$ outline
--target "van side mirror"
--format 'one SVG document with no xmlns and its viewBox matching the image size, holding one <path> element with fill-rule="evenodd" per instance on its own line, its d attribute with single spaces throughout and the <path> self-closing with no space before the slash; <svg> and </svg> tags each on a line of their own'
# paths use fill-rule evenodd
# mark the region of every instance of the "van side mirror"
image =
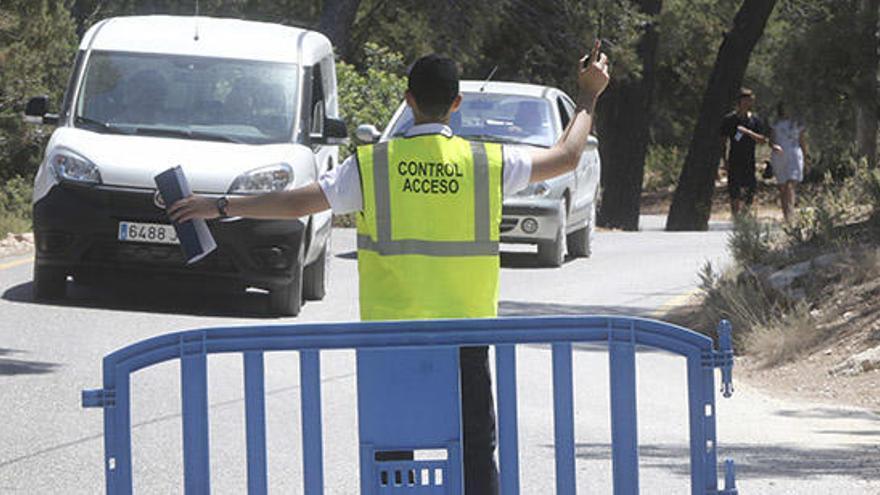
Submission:
<svg viewBox="0 0 880 495">
<path fill-rule="evenodd" d="M 381 135 L 377 128 L 373 125 L 367 124 L 362 124 L 357 127 L 355 135 L 356 139 L 361 142 L 367 144 L 371 144 L 377 142 Z"/>
<path fill-rule="evenodd" d="M 49 124 L 53 125 L 57 124 L 59 118 L 57 114 L 49 114 L 49 98 L 45 95 L 33 97 L 28 101 L 25 111 L 25 120 L 30 123 L 43 124 Z"/>
<path fill-rule="evenodd" d="M 312 134 L 311 137 L 312 142 L 316 144 L 337 145 L 343 145 L 348 144 L 348 138 L 347 127 L 344 120 L 330 117 L 324 117 L 322 131 L 320 135 Z"/>
</svg>

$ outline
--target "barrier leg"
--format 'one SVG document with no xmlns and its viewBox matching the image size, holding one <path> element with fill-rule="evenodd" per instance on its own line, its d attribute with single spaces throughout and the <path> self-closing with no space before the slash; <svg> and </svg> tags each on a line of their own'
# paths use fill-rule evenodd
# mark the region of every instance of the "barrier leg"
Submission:
<svg viewBox="0 0 880 495">
<path fill-rule="evenodd" d="M 133 492 L 132 475 L 131 450 L 130 386 L 129 374 L 127 370 L 115 372 L 115 407 L 104 409 L 104 419 L 105 431 L 104 435 L 105 449 L 105 469 L 107 494 L 114 494 L 129 495 Z"/>
<path fill-rule="evenodd" d="M 639 491 L 636 391 L 635 347 L 632 341 L 621 342 L 612 340 L 609 346 L 612 450 L 614 495 L 637 495 Z"/>
<path fill-rule="evenodd" d="M 245 402 L 246 422 L 247 464 L 248 495 L 262 495 L 267 493 L 265 404 L 264 361 L 262 352 L 244 352 L 244 361 Z"/>
<path fill-rule="evenodd" d="M 500 477 L 500 492 L 505 495 L 519 495 L 518 440 L 517 411 L 516 366 L 516 351 L 514 345 L 499 345 L 495 347 L 497 382 Z"/>
<path fill-rule="evenodd" d="M 184 476 L 185 494 L 205 494 L 210 493 L 209 444 L 208 407 L 206 355 L 202 353 L 183 355 L 181 362 L 183 424 Z"/>
<path fill-rule="evenodd" d="M 572 368 L 572 351 L 571 344 L 552 344 L 553 380 L 555 447 L 556 479 L 557 494 L 574 494 L 576 490 L 576 483 L 574 455 L 573 383 Z"/>
<path fill-rule="evenodd" d="M 302 414 L 301 422 L 302 428 L 303 456 L 304 494 L 323 494 L 323 463 L 322 440 L 321 398 L 320 387 L 320 360 L 319 351 L 300 351 L 300 367 Z"/>
</svg>

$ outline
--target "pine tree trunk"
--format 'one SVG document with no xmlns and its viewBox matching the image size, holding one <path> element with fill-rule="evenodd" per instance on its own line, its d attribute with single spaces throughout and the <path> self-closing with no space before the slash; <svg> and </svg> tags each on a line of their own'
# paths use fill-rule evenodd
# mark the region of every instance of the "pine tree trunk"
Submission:
<svg viewBox="0 0 880 495">
<path fill-rule="evenodd" d="M 667 230 L 676 231 L 707 230 L 710 216 L 715 181 L 721 156 L 721 140 L 719 130 L 722 118 L 734 100 L 741 85 L 753 48 L 762 35 L 768 19 L 776 4 L 776 0 L 745 0 L 735 16 L 732 29 L 726 33 L 719 50 L 702 102 L 699 116 L 675 193 L 666 226 Z"/>
<path fill-rule="evenodd" d="M 336 54 L 340 56 L 344 59 L 348 59 L 350 54 L 349 52 L 350 48 L 349 43 L 351 36 L 350 30 L 355 20 L 358 8 L 360 4 L 360 0 L 326 0 L 321 13 L 319 25 L 319 31 L 326 35 L 330 39 L 334 46 Z"/>
<path fill-rule="evenodd" d="M 862 37 L 865 41 L 867 63 L 856 89 L 856 142 L 859 155 L 867 158 L 870 167 L 876 167 L 878 159 L 877 154 L 878 120 L 880 113 L 878 106 L 878 70 L 880 70 L 880 57 L 878 53 L 880 42 L 878 38 L 878 9 L 880 9 L 880 0 L 859 0 L 859 19 L 864 23 L 861 27 Z"/>
<path fill-rule="evenodd" d="M 645 157 L 648 142 L 652 111 L 652 97 L 655 80 L 655 68 L 658 34 L 653 23 L 646 25 L 637 49 L 643 68 L 641 77 L 618 83 L 613 82 L 601 100 L 597 114 L 597 125 L 601 137 L 599 150 L 603 165 L 602 184 L 602 197 L 597 221 L 600 226 L 634 231 L 638 229 Z M 641 12 L 652 16 L 660 13 L 662 0 L 631 0 L 640 8 Z"/>
</svg>

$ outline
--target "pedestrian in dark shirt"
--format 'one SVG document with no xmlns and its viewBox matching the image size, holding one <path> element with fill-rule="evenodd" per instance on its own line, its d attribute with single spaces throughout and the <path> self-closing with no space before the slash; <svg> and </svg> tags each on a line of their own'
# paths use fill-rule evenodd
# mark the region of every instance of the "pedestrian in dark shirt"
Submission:
<svg viewBox="0 0 880 495">
<path fill-rule="evenodd" d="M 746 88 L 741 88 L 737 101 L 736 110 L 725 116 L 721 124 L 722 150 L 722 166 L 728 173 L 728 187 L 731 203 L 731 208 L 734 218 L 743 213 L 743 208 L 751 206 L 757 186 L 755 161 L 755 148 L 757 143 L 766 143 L 770 140 L 766 137 L 767 131 L 764 123 L 756 114 L 751 111 L 755 100 L 753 92 Z M 782 152 L 780 146 L 774 146 L 774 152 Z"/>
</svg>

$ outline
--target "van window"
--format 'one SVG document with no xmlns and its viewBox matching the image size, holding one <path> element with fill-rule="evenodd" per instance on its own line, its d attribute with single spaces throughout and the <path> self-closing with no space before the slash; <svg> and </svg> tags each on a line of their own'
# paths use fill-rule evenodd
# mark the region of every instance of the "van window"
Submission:
<svg viewBox="0 0 880 495">
<path fill-rule="evenodd" d="M 572 112 L 565 103 L 562 97 L 557 97 L 557 104 L 561 122 L 561 126 L 560 128 L 564 130 L 568 125 L 571 119 Z"/>
<path fill-rule="evenodd" d="M 315 65 L 313 71 L 311 94 L 312 94 L 311 109 L 311 124 L 310 133 L 314 135 L 320 135 L 323 131 L 324 121 L 324 117 L 326 113 L 325 100 L 324 84 L 321 65 Z"/>
<path fill-rule="evenodd" d="M 76 56 L 73 68 L 68 80 L 68 84 L 65 91 L 59 117 L 60 122 L 64 122 L 67 117 L 70 113 L 72 99 L 83 63 L 85 52 L 84 50 L 79 50 Z"/>
<path fill-rule="evenodd" d="M 95 51 L 89 59 L 76 107 L 75 125 L 95 130 L 199 139 L 212 139 L 255 144 L 290 142 L 293 134 L 298 72 L 296 65 L 231 59 L 118 52 Z"/>
</svg>

